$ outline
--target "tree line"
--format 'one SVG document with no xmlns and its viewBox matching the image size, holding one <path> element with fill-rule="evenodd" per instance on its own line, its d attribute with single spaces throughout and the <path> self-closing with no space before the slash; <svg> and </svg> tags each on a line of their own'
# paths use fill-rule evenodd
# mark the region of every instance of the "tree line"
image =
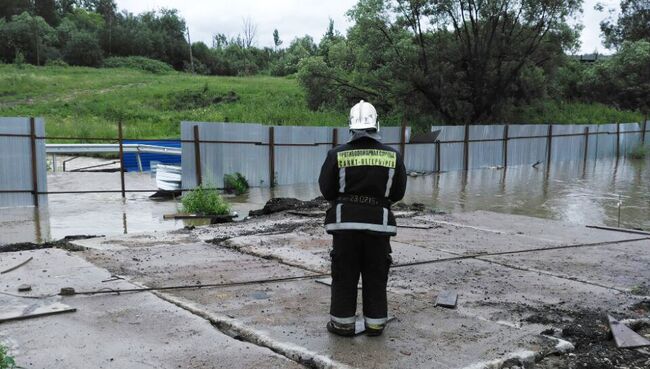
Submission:
<svg viewBox="0 0 650 369">
<path fill-rule="evenodd" d="M 408 119 L 412 124 L 438 122 L 453 124 L 510 122 L 523 110 L 549 100 L 592 103 L 599 102 L 618 108 L 648 112 L 650 101 L 650 0 L 621 0 L 619 16 L 601 22 L 603 42 L 617 52 L 611 57 L 587 64 L 571 56 L 578 51 L 581 27 L 571 20 L 583 7 L 582 0 L 361 0 L 347 13 L 353 24 L 344 35 L 336 31 L 332 20 L 318 44 L 311 36 L 297 37 L 286 45 L 277 29 L 273 33 L 274 47 L 256 47 L 257 27 L 251 18 L 243 19 L 241 33 L 235 36 L 217 33 L 209 44 L 191 41 L 185 22 L 176 10 L 159 10 L 135 15 L 125 11 L 118 12 L 114 0 L 4 0 L 0 5 L 0 59 L 6 63 L 23 62 L 39 65 L 58 63 L 99 67 L 107 57 L 141 56 L 161 61 L 179 70 L 209 75 L 297 75 L 307 94 L 309 108 L 344 110 L 360 99 L 371 100 L 388 119 Z"/>
</svg>

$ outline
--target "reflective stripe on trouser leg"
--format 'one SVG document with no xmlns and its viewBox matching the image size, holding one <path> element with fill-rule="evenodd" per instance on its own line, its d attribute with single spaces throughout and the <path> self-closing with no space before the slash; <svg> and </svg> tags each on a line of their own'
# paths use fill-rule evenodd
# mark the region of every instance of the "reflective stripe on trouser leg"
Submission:
<svg viewBox="0 0 650 369">
<path fill-rule="evenodd" d="M 334 322 L 340 324 L 354 324 L 356 321 L 356 316 L 348 317 L 343 318 L 334 316 L 335 315 L 330 315 L 330 319 Z"/>
<path fill-rule="evenodd" d="M 372 318 L 364 317 L 364 319 L 367 324 L 378 325 L 385 325 L 387 321 L 387 318 Z"/>
<path fill-rule="evenodd" d="M 337 204 L 336 209 L 336 223 L 341 223 L 341 222 L 342 214 L 341 216 L 342 208 L 342 204 Z"/>
</svg>

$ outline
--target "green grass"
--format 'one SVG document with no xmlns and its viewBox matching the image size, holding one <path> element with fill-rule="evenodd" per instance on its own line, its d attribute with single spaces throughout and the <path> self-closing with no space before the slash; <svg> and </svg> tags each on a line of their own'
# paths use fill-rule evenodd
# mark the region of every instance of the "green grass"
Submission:
<svg viewBox="0 0 650 369">
<path fill-rule="evenodd" d="M 183 196 L 181 200 L 182 204 L 182 210 L 184 213 L 204 215 L 228 215 L 230 212 L 230 206 L 220 195 L 216 189 L 211 189 L 202 185 L 190 191 Z"/>
<path fill-rule="evenodd" d="M 246 193 L 249 188 L 249 184 L 246 178 L 241 174 L 241 173 L 237 172 L 233 174 L 226 174 L 224 177 L 224 185 L 226 192 L 231 193 L 235 193 L 236 195 L 240 195 Z"/>
<path fill-rule="evenodd" d="M 644 159 L 649 156 L 650 156 L 650 147 L 641 145 L 638 145 L 628 154 L 630 158 L 639 160 Z"/>
<path fill-rule="evenodd" d="M 117 123 L 120 119 L 124 122 L 125 138 L 168 138 L 179 137 L 180 121 L 242 122 L 281 125 L 340 126 L 346 125 L 347 113 L 330 111 L 309 111 L 305 101 L 304 92 L 295 79 L 262 76 L 246 77 L 222 77 L 200 76 L 176 72 L 156 74 L 138 70 L 121 68 L 100 69 L 77 67 L 35 67 L 27 64 L 22 70 L 12 65 L 0 65 L 0 116 L 36 116 L 45 117 L 47 136 L 100 137 L 117 137 Z M 201 92 L 206 86 L 214 95 L 227 96 L 233 91 L 239 99 L 225 99 L 221 103 L 205 106 L 192 105 L 187 109 L 177 106 L 176 101 L 191 92 Z"/>
<path fill-rule="evenodd" d="M 125 138 L 178 138 L 181 121 L 238 122 L 280 125 L 346 126 L 347 112 L 330 110 L 313 112 L 307 108 L 304 91 L 296 79 L 263 76 L 233 77 L 198 76 L 174 71 L 155 73 L 137 69 L 119 68 L 92 68 L 57 66 L 36 67 L 26 64 L 22 68 L 0 64 L 0 116 L 36 116 L 45 118 L 47 136 L 98 137 L 117 137 L 117 122 L 122 120 Z M 618 110 L 599 104 L 565 103 L 548 101 L 512 110 L 506 121 L 520 123 L 606 123 L 639 121 L 642 117 L 639 113 Z M 396 125 L 401 119 L 383 119 L 379 118 L 384 126 Z M 434 123 L 428 120 L 422 121 L 427 124 Z"/>
<path fill-rule="evenodd" d="M 544 102 L 517 109 L 512 113 L 513 117 L 510 120 L 517 123 L 540 124 L 590 124 L 625 123 L 640 122 L 643 118 L 642 114 L 637 112 L 620 110 L 598 103 L 593 103 L 589 104 L 577 102 L 559 102 L 554 100 L 544 101 Z"/>
<path fill-rule="evenodd" d="M 7 349 L 2 345 L 0 345 L 0 369 L 12 369 L 16 368 L 16 366 L 14 358 L 8 355 Z"/>
</svg>

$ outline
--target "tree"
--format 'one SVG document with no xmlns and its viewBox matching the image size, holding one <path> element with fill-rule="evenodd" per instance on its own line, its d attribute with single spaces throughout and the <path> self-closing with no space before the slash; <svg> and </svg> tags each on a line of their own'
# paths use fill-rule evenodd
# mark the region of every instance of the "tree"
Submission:
<svg viewBox="0 0 650 369">
<path fill-rule="evenodd" d="M 247 49 L 254 45 L 257 34 L 257 24 L 253 21 L 251 17 L 247 17 L 243 19 L 242 33 L 243 35 L 242 37 L 243 47 Z"/>
<path fill-rule="evenodd" d="M 34 0 L 34 14 L 41 17 L 50 25 L 54 27 L 58 24 L 57 4 L 55 0 Z"/>
<path fill-rule="evenodd" d="M 10 21 L 12 16 L 20 14 L 24 12 L 28 12 L 32 10 L 31 0 L 2 0 L 0 3 L 0 18 L 4 18 L 5 20 Z"/>
<path fill-rule="evenodd" d="M 103 53 L 96 36 L 90 33 L 81 31 L 74 34 L 66 44 L 63 50 L 64 59 L 68 64 L 73 65 L 95 67 L 101 66 L 103 61 Z"/>
<path fill-rule="evenodd" d="M 329 98 L 319 106 L 335 104 L 343 99 L 349 104 L 360 98 L 372 101 L 382 110 L 397 112 L 410 116 L 430 115 L 434 118 L 457 124 L 497 121 L 505 109 L 544 94 L 544 75 L 553 72 L 565 49 L 573 47 L 577 39 L 577 29 L 569 26 L 566 20 L 580 8 L 581 0 L 494 0 L 490 1 L 414 0 L 360 0 L 348 14 L 355 23 L 347 32 L 348 56 L 345 52 L 333 60 L 342 60 L 341 64 L 330 59 L 330 51 L 319 61 L 307 63 L 300 79 L 310 93 Z M 336 52 L 340 54 L 346 48 L 338 46 Z M 330 92 L 311 89 L 331 88 Z M 320 81 L 314 84 L 310 77 Z"/>
<path fill-rule="evenodd" d="M 605 20 L 600 24 L 605 46 L 609 48 L 613 47 L 618 48 L 626 41 L 650 40 L 650 0 L 622 0 L 620 3 L 620 14 L 615 22 L 611 17 Z"/>
<path fill-rule="evenodd" d="M 10 22 L 0 22 L 0 45 L 3 45 L 2 50 L 2 57 L 7 62 L 12 62 L 19 53 L 25 56 L 26 60 L 33 64 L 42 65 L 46 60 L 46 49 L 54 44 L 56 40 L 56 34 L 53 28 L 47 24 L 43 18 L 38 16 L 32 16 L 24 11 L 21 15 L 13 15 Z"/>
<path fill-rule="evenodd" d="M 597 101 L 614 106 L 620 109 L 638 110 L 646 114 L 650 113 L 650 67 L 650 41 L 642 40 L 633 42 L 627 41 L 622 44 L 618 52 L 612 58 L 596 63 L 593 68 L 588 71 L 583 88 L 589 99 Z"/>
<path fill-rule="evenodd" d="M 277 29 L 274 29 L 273 34 L 274 45 L 276 49 L 280 47 L 281 46 L 283 42 L 280 38 L 279 33 Z"/>
</svg>

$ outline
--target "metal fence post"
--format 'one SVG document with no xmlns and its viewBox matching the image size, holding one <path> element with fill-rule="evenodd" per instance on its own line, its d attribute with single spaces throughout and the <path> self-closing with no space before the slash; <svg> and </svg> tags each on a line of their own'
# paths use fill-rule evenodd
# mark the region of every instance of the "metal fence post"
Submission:
<svg viewBox="0 0 650 369">
<path fill-rule="evenodd" d="M 274 132 L 274 128 L 272 125 L 269 129 L 268 137 L 269 141 L 269 182 L 271 188 L 275 187 L 275 149 Z"/>
<path fill-rule="evenodd" d="M 118 129 L 119 151 L 120 168 L 121 188 L 121 192 L 122 198 L 125 198 L 125 186 L 124 167 L 124 163 L 123 140 L 123 129 L 122 122 L 121 119 L 118 123 Z"/>
<path fill-rule="evenodd" d="M 333 128 L 332 133 L 332 148 L 335 148 L 338 144 L 338 128 Z"/>
<path fill-rule="evenodd" d="M 465 126 L 464 139 L 464 146 L 463 163 L 463 167 L 464 171 L 468 171 L 469 167 L 469 124 L 468 122 Z"/>
<path fill-rule="evenodd" d="M 200 142 L 199 129 L 198 125 L 194 125 L 193 128 L 194 151 L 195 155 L 195 171 L 197 187 L 202 185 L 202 174 L 201 165 Z"/>
<path fill-rule="evenodd" d="M 641 140 L 642 144 L 645 144 L 646 132 L 648 116 L 646 112 L 644 119 L 642 129 L 642 136 Z"/>
<path fill-rule="evenodd" d="M 39 208 L 38 180 L 38 173 L 36 151 L 36 141 L 35 118 L 30 116 L 30 133 L 31 155 L 31 160 L 32 182 L 32 189 L 34 206 Z"/>
<path fill-rule="evenodd" d="M 438 141 L 436 141 L 436 170 L 438 173 L 441 172 L 441 143 L 438 139 Z"/>
<path fill-rule="evenodd" d="M 616 138 L 616 158 L 618 159 L 620 156 L 620 123 L 618 122 L 615 124 L 617 125 Z"/>
<path fill-rule="evenodd" d="M 400 152 L 402 156 L 403 161 L 405 157 L 405 149 L 406 135 L 406 131 L 407 125 L 406 120 L 405 118 L 402 122 L 401 128 L 400 143 Z"/>
<path fill-rule="evenodd" d="M 584 131 L 585 138 L 584 155 L 583 161 L 583 165 L 586 166 L 588 158 L 588 150 L 589 142 L 590 128 L 587 126 Z"/>
<path fill-rule="evenodd" d="M 507 123 L 504 127 L 503 140 L 503 166 L 505 169 L 508 165 L 508 151 L 509 131 L 509 126 Z"/>
<path fill-rule="evenodd" d="M 547 158 L 546 162 L 547 170 L 550 170 L 550 166 L 552 155 L 552 148 L 553 128 L 553 124 L 549 124 L 548 126 L 547 141 Z"/>
</svg>

